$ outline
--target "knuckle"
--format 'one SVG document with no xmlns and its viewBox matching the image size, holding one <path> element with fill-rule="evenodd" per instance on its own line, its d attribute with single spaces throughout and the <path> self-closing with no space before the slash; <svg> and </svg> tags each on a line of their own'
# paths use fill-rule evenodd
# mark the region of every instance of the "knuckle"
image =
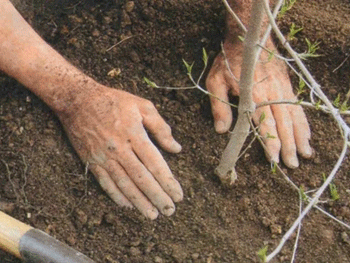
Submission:
<svg viewBox="0 0 350 263">
<path fill-rule="evenodd" d="M 151 101 L 147 100 L 145 100 L 143 104 L 143 109 L 146 114 L 151 114 L 157 111 L 156 110 L 156 109 L 154 105 Z"/>
</svg>

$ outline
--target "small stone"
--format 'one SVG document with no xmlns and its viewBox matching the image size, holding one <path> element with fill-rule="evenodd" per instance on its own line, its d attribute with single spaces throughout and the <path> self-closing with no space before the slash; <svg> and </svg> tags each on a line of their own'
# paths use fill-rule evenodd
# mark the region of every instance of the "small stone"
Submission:
<svg viewBox="0 0 350 263">
<path fill-rule="evenodd" d="M 130 246 L 135 247 L 139 246 L 141 244 L 141 240 L 139 239 L 137 240 L 136 240 L 130 243 Z"/>
<path fill-rule="evenodd" d="M 197 260 L 199 257 L 199 253 L 193 253 L 191 256 L 193 260 Z"/>
<path fill-rule="evenodd" d="M 85 212 L 79 209 L 76 209 L 75 212 L 75 216 L 78 221 L 83 224 L 83 225 L 87 223 L 88 217 Z"/>
<path fill-rule="evenodd" d="M 272 234 L 281 234 L 282 232 L 282 227 L 280 225 L 276 224 L 273 224 L 270 226 L 270 230 Z"/>
<path fill-rule="evenodd" d="M 110 24 L 112 22 L 112 18 L 111 18 L 107 16 L 106 15 L 103 19 L 106 24 Z"/>
<path fill-rule="evenodd" d="M 163 261 L 163 259 L 158 256 L 156 256 L 154 260 L 155 263 L 162 263 Z"/>
<path fill-rule="evenodd" d="M 124 11 L 122 12 L 122 16 L 121 27 L 123 28 L 127 26 L 132 24 L 131 20 L 128 14 Z"/>
<path fill-rule="evenodd" d="M 133 256 L 140 256 L 142 254 L 140 250 L 139 249 L 135 247 L 131 247 L 130 250 L 130 255 Z"/>
<path fill-rule="evenodd" d="M 350 218 L 350 208 L 345 206 L 341 207 L 339 211 L 339 215 L 345 218 Z"/>
<path fill-rule="evenodd" d="M 100 31 L 96 29 L 94 29 L 92 33 L 92 36 L 96 37 L 100 36 Z"/>
<path fill-rule="evenodd" d="M 266 217 L 263 217 L 262 219 L 262 223 L 265 227 L 269 227 L 271 224 L 271 220 Z"/>
<path fill-rule="evenodd" d="M 350 238 L 346 232 L 342 232 L 341 234 L 341 238 L 344 243 L 350 244 Z"/>
<path fill-rule="evenodd" d="M 14 212 L 15 207 L 15 203 L 0 201 L 0 210 L 8 214 L 12 214 L 13 210 Z"/>
<path fill-rule="evenodd" d="M 105 219 L 106 223 L 110 224 L 114 224 L 115 222 L 115 218 L 116 218 L 114 214 L 112 213 L 108 213 L 104 216 L 104 221 Z"/>
<path fill-rule="evenodd" d="M 119 263 L 119 261 L 114 259 L 113 258 L 110 254 L 107 254 L 105 257 L 106 261 L 109 263 Z"/>
<path fill-rule="evenodd" d="M 121 72 L 121 69 L 119 68 L 115 68 L 111 70 L 107 73 L 108 76 L 114 78 L 119 76 Z"/>
<path fill-rule="evenodd" d="M 76 243 L 76 238 L 73 236 L 69 236 L 67 239 L 67 243 L 72 246 L 74 246 Z"/>
<path fill-rule="evenodd" d="M 140 59 L 138 55 L 135 51 L 131 51 L 130 53 L 130 57 L 131 61 L 135 63 L 139 63 L 140 61 Z"/>
<path fill-rule="evenodd" d="M 128 1 L 125 5 L 125 11 L 129 13 L 132 12 L 135 6 L 134 1 Z"/>
<path fill-rule="evenodd" d="M 322 229 L 320 231 L 323 238 L 324 238 L 324 242 L 325 240 L 328 244 L 332 244 L 334 241 L 334 231 L 332 230 L 326 229 Z"/>
<path fill-rule="evenodd" d="M 172 256 L 176 261 L 177 262 L 184 262 L 187 256 L 187 254 L 183 247 L 178 245 L 173 245 L 172 248 Z"/>
</svg>

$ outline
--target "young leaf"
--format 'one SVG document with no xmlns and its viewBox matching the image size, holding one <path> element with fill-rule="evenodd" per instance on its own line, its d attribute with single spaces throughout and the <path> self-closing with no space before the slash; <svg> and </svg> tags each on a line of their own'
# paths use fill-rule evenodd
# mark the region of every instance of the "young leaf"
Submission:
<svg viewBox="0 0 350 263">
<path fill-rule="evenodd" d="M 330 189 L 331 199 L 334 201 L 338 201 L 336 200 L 340 199 L 340 196 L 338 192 L 335 184 L 332 183 L 329 185 Z"/>
<path fill-rule="evenodd" d="M 285 0 L 281 8 L 279 15 L 279 17 L 282 17 L 285 13 L 291 9 L 297 0 Z"/>
<path fill-rule="evenodd" d="M 350 106 L 347 105 L 348 100 L 347 102 L 347 100 L 345 101 L 341 104 L 340 111 L 343 112 L 344 112 L 350 109 Z"/>
<path fill-rule="evenodd" d="M 274 161 L 271 165 L 271 172 L 274 174 L 276 174 L 277 170 L 277 163 L 275 162 Z"/>
<path fill-rule="evenodd" d="M 154 82 L 149 80 L 149 79 L 145 77 L 143 78 L 147 85 L 154 88 L 158 88 L 158 85 Z"/>
<path fill-rule="evenodd" d="M 275 54 L 274 55 L 274 51 L 270 51 L 272 52 L 269 52 L 268 58 L 268 62 L 269 62 L 273 59 Z"/>
<path fill-rule="evenodd" d="M 340 94 L 338 94 L 338 95 L 334 101 L 333 100 L 333 105 L 338 108 L 340 107 Z"/>
<path fill-rule="evenodd" d="M 319 111 L 321 104 L 321 100 L 318 100 L 318 102 L 316 102 L 315 106 L 317 111 L 318 109 Z"/>
<path fill-rule="evenodd" d="M 260 259 L 262 262 L 266 262 L 267 254 L 267 252 L 268 246 L 266 246 L 262 248 L 258 251 L 258 255 Z"/>
<path fill-rule="evenodd" d="M 259 124 L 260 124 L 264 121 L 266 117 L 265 112 L 261 112 L 263 113 L 261 114 L 259 120 Z"/>
<path fill-rule="evenodd" d="M 334 201 L 338 200 L 340 197 L 340 196 L 334 183 L 330 183 L 329 185 L 330 191 L 331 199 Z M 323 176 L 323 180 L 326 181 L 327 177 L 326 179 L 326 176 L 324 172 L 322 175 Z"/>
<path fill-rule="evenodd" d="M 208 58 L 207 52 L 206 51 L 204 47 L 203 50 L 203 61 L 205 65 L 206 66 L 207 66 Z"/>
<path fill-rule="evenodd" d="M 266 138 L 269 139 L 276 139 L 276 136 L 272 135 L 271 134 L 267 132 Z"/>
<path fill-rule="evenodd" d="M 239 40 L 242 42 L 244 42 L 245 38 L 242 36 L 238 36 Z"/>
<path fill-rule="evenodd" d="M 302 185 L 299 189 L 300 195 L 303 201 L 307 201 L 307 197 L 304 190 L 303 186 Z"/>
<path fill-rule="evenodd" d="M 288 35 L 288 39 L 291 40 L 295 39 L 295 35 L 299 32 L 303 30 L 302 26 L 301 28 L 296 28 L 295 24 L 293 23 L 292 22 L 290 29 L 290 31 Z"/>
<path fill-rule="evenodd" d="M 188 74 L 191 74 L 193 65 L 194 65 L 194 61 L 190 66 L 183 58 L 183 63 L 185 64 Z"/>
</svg>

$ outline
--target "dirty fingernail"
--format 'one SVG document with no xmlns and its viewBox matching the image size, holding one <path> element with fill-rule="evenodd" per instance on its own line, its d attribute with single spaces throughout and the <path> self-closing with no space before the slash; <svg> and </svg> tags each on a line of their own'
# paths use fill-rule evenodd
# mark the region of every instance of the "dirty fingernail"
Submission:
<svg viewBox="0 0 350 263">
<path fill-rule="evenodd" d="M 175 153 L 179 153 L 182 149 L 182 147 L 179 143 L 174 140 L 171 147 Z"/>
<path fill-rule="evenodd" d="M 227 131 L 226 125 L 227 126 L 225 122 L 220 120 L 220 121 L 215 122 L 215 129 L 217 133 L 223 133 Z"/>
<path fill-rule="evenodd" d="M 307 147 L 304 152 L 303 155 L 304 158 L 310 158 L 313 154 L 313 149 L 311 147 Z"/>
<path fill-rule="evenodd" d="M 155 208 L 153 208 L 146 211 L 146 217 L 152 220 L 156 219 L 158 217 L 158 213 L 159 214 L 157 209 Z"/>
<path fill-rule="evenodd" d="M 298 167 L 299 166 L 299 162 L 297 157 L 295 156 L 291 157 L 286 163 L 286 164 L 289 168 L 294 169 Z"/>
<path fill-rule="evenodd" d="M 183 200 L 183 192 L 181 191 L 182 192 L 178 192 L 174 193 L 173 200 L 175 202 L 179 202 Z"/>
<path fill-rule="evenodd" d="M 172 215 L 175 211 L 175 207 L 170 205 L 167 205 L 163 207 L 162 212 L 164 215 L 168 216 Z"/>
</svg>

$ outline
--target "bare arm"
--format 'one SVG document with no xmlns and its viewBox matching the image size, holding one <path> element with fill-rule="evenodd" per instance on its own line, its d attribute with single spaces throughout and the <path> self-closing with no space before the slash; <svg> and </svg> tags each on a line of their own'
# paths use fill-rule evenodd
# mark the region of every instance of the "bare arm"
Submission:
<svg viewBox="0 0 350 263">
<path fill-rule="evenodd" d="M 97 83 L 70 64 L 61 56 L 40 38 L 21 16 L 8 0 L 0 0 L 0 69 L 18 80 L 46 102 L 58 115 L 67 133 L 70 140 L 83 162 L 88 164 L 101 186 L 114 201 L 120 205 L 130 207 L 136 207 L 147 217 L 153 219 L 158 216 L 158 211 L 166 215 L 171 215 L 175 210 L 174 202 L 182 200 L 183 194 L 180 184 L 176 181 L 161 154 L 150 140 L 145 129 L 150 131 L 165 150 L 176 153 L 180 151 L 181 147 L 172 137 L 170 128 L 160 116 L 151 102 L 122 91 L 108 88 Z"/>
</svg>

